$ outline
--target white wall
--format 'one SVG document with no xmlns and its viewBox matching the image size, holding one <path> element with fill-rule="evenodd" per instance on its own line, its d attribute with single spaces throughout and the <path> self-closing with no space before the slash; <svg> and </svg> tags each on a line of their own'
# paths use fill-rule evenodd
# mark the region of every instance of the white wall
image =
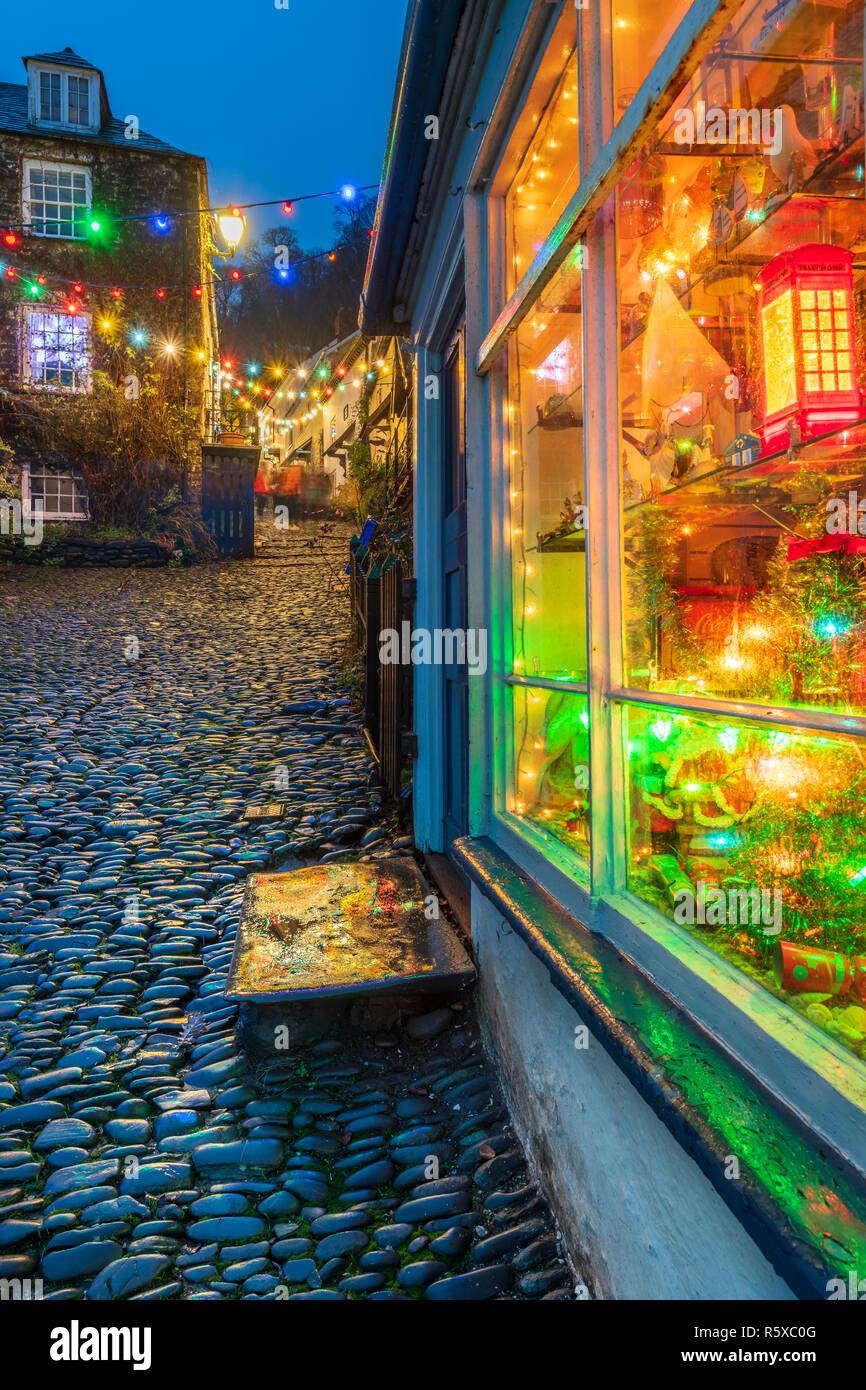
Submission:
<svg viewBox="0 0 866 1390">
<path fill-rule="evenodd" d="M 517 1132 L 536 1172 L 542 1179 L 577 1271 L 595 1297 L 609 1299 L 758 1300 L 795 1298 L 710 1183 L 592 1035 L 587 1049 L 574 1048 L 574 1030 L 579 1018 L 551 982 L 546 969 L 474 886 L 472 890 L 472 932 L 479 958 L 479 987 L 485 1042 L 498 1064 Z"/>
</svg>

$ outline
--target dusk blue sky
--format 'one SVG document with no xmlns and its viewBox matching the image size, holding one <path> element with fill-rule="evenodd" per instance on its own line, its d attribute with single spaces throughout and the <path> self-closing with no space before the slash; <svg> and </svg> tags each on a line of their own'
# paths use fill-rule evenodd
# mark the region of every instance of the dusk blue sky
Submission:
<svg viewBox="0 0 866 1390">
<path fill-rule="evenodd" d="M 79 0 L 39 0 L 39 4 L 5 7 L 0 81 L 24 83 L 23 55 L 62 50 L 67 45 L 104 71 L 114 117 L 137 114 L 142 128 L 176 146 L 208 158 L 212 203 L 256 201 L 379 182 L 407 0 L 289 0 L 288 10 L 276 10 L 273 0 L 132 0 Z M 323 200 L 300 205 L 290 220 L 304 247 L 330 245 L 334 205 Z M 255 213 L 250 232 L 282 222 L 279 208 Z"/>
</svg>

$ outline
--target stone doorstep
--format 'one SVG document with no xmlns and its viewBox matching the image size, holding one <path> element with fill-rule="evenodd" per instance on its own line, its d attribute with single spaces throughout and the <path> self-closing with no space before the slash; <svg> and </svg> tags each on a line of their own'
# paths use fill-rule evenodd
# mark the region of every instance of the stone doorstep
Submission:
<svg viewBox="0 0 866 1390">
<path fill-rule="evenodd" d="M 226 987 L 226 999 L 240 1003 L 239 1032 L 243 1046 L 251 1053 L 270 1057 L 350 1027 L 373 1033 L 387 1033 L 406 1018 L 448 1003 L 475 980 L 475 968 L 463 945 L 444 917 L 427 919 L 423 905 L 433 895 L 414 860 L 400 856 L 366 863 L 348 861 L 311 866 L 288 873 L 250 875 Z M 339 910 L 349 897 L 357 903 L 359 896 L 379 907 L 380 911 Z M 346 937 L 356 937 L 357 951 L 347 944 Z M 331 899 L 335 909 L 329 918 Z"/>
</svg>

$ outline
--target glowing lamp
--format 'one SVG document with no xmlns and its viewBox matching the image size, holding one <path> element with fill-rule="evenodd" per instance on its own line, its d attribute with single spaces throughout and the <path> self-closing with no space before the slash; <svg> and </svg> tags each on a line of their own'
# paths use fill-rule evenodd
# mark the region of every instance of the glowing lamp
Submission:
<svg viewBox="0 0 866 1390">
<path fill-rule="evenodd" d="M 166 291 L 163 287 L 156 290 L 156 297 L 159 299 L 165 299 L 166 295 Z"/>
<path fill-rule="evenodd" d="M 83 286 L 81 283 L 75 282 L 72 287 L 74 293 L 79 294 L 83 294 Z"/>
<path fill-rule="evenodd" d="M 289 200 L 283 204 L 282 210 L 285 215 L 290 215 L 294 212 L 293 205 Z"/>
<path fill-rule="evenodd" d="M 227 245 L 233 251 L 241 240 L 246 226 L 246 221 L 239 208 L 234 207 L 224 212 L 219 214 L 217 218 L 218 225 L 222 236 Z"/>
<path fill-rule="evenodd" d="M 46 283 L 46 277 L 41 275 L 37 277 L 37 284 L 43 287 Z"/>
<path fill-rule="evenodd" d="M 329 262 L 334 262 L 336 259 L 336 252 L 329 252 L 327 258 Z"/>
<path fill-rule="evenodd" d="M 114 288 L 111 290 L 111 294 L 114 299 L 118 300 L 122 298 L 122 290 L 119 288 Z"/>
<path fill-rule="evenodd" d="M 234 281 L 239 281 L 242 277 L 241 271 L 237 269 L 233 269 L 231 272 L 231 279 Z"/>
<path fill-rule="evenodd" d="M 7 231 L 3 233 L 2 240 L 4 245 L 10 248 L 16 247 L 19 243 L 20 238 L 14 231 Z"/>
<path fill-rule="evenodd" d="M 851 424 L 862 416 L 862 395 L 856 349 L 853 297 L 852 254 L 844 248 L 831 245 L 807 244 L 773 258 L 760 272 L 755 283 L 761 337 L 763 417 L 761 431 L 765 448 L 798 442 Z"/>
<path fill-rule="evenodd" d="M 6 267 L 5 272 L 6 277 L 10 279 L 15 279 L 17 275 L 15 268 L 11 267 Z"/>
<path fill-rule="evenodd" d="M 202 297 L 202 293 L 203 293 L 201 285 L 195 285 L 193 288 L 193 293 L 195 297 Z"/>
</svg>

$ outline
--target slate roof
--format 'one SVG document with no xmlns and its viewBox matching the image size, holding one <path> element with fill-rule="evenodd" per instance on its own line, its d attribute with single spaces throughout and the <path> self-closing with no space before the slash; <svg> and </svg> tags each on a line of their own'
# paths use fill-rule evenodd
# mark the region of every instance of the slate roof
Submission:
<svg viewBox="0 0 866 1390">
<path fill-rule="evenodd" d="M 42 53 L 26 56 L 21 60 L 25 62 L 33 60 L 38 61 L 45 61 L 99 71 L 94 65 L 75 53 L 68 45 L 63 51 L 52 53 Z"/>
<path fill-rule="evenodd" d="M 127 140 L 124 135 L 125 121 L 108 116 L 98 133 L 92 133 L 76 130 L 58 131 L 30 123 L 28 109 L 28 89 L 26 84 L 0 83 L 0 132 L 12 132 L 27 135 L 72 139 L 81 142 L 130 148 L 141 151 L 184 155 L 189 154 L 140 129 L 137 141 Z M 38 61 L 46 61 L 89 69 L 102 75 L 101 70 L 75 53 L 70 47 L 58 53 L 30 55 Z"/>
</svg>

